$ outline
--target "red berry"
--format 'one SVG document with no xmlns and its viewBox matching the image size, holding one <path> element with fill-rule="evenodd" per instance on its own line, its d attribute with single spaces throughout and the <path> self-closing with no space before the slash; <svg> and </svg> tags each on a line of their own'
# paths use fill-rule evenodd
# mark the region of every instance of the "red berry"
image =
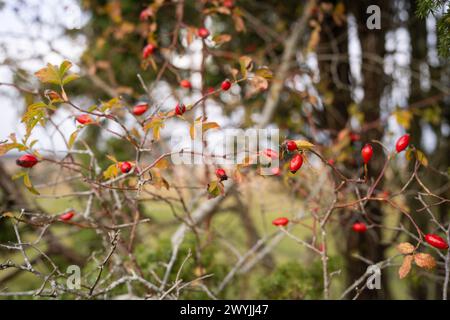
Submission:
<svg viewBox="0 0 450 320">
<path fill-rule="evenodd" d="M 152 16 L 152 12 L 149 8 L 145 8 L 147 9 L 142 10 L 140 14 L 140 19 L 141 21 L 145 21 L 148 20 L 149 17 Z"/>
<path fill-rule="evenodd" d="M 201 28 L 198 28 L 197 33 L 198 36 L 204 39 L 205 38 L 207 38 L 210 34 L 209 30 L 203 27 L 199 27 Z"/>
<path fill-rule="evenodd" d="M 303 163 L 303 159 L 302 155 L 298 154 L 297 154 L 291 159 L 289 168 L 290 168 L 291 173 L 295 174 L 301 167 Z"/>
<path fill-rule="evenodd" d="M 329 159 L 328 162 L 328 164 L 333 166 L 334 164 L 335 166 L 335 160 L 333 159 Z"/>
<path fill-rule="evenodd" d="M 396 150 L 398 153 L 406 149 L 409 144 L 410 139 L 410 135 L 409 134 L 405 134 L 397 140 L 396 146 Z"/>
<path fill-rule="evenodd" d="M 149 56 L 153 54 L 156 49 L 156 47 L 155 45 L 150 43 L 145 46 L 142 52 L 142 55 L 143 59 L 147 59 Z"/>
<path fill-rule="evenodd" d="M 214 93 L 215 89 L 212 87 L 208 87 L 207 92 L 209 94 L 210 94 Z"/>
<path fill-rule="evenodd" d="M 132 168 L 132 164 L 129 162 L 125 161 L 120 164 L 120 169 L 122 173 L 128 173 Z"/>
<path fill-rule="evenodd" d="M 189 80 L 184 80 L 186 79 L 180 81 L 180 86 L 184 88 L 191 89 L 192 87 L 192 86 Z"/>
<path fill-rule="evenodd" d="M 425 237 L 426 242 L 432 246 L 439 249 L 448 249 L 448 243 L 441 237 L 435 234 L 426 234 Z"/>
<path fill-rule="evenodd" d="M 23 155 L 19 158 L 16 160 L 16 164 L 19 166 L 26 168 L 30 168 L 37 164 L 38 163 L 38 159 L 33 155 L 29 154 L 24 154 L 26 155 Z"/>
<path fill-rule="evenodd" d="M 354 133 L 350 133 L 350 140 L 353 142 L 359 141 L 361 138 L 362 137 L 358 134 Z"/>
<path fill-rule="evenodd" d="M 60 215 L 59 220 L 66 221 L 68 221 L 72 219 L 75 214 L 73 210 L 69 211 L 65 213 Z"/>
<path fill-rule="evenodd" d="M 373 155 L 373 149 L 371 145 L 370 144 L 366 144 L 362 149 L 361 153 L 364 163 L 367 164 L 369 162 Z"/>
<path fill-rule="evenodd" d="M 286 147 L 288 151 L 293 151 L 297 150 L 297 145 L 295 141 L 291 140 L 288 140 L 284 143 L 286 143 Z"/>
<path fill-rule="evenodd" d="M 284 217 L 279 217 L 281 218 L 277 218 L 272 221 L 272 224 L 276 226 L 285 226 L 289 223 L 289 219 Z"/>
<path fill-rule="evenodd" d="M 274 159 L 278 158 L 278 153 L 272 149 L 268 148 L 269 149 L 265 149 L 263 152 L 264 155 L 269 158 Z"/>
<path fill-rule="evenodd" d="M 353 231 L 360 233 L 363 233 L 367 231 L 367 227 L 365 223 L 359 222 L 355 223 L 354 223 L 352 227 Z"/>
<path fill-rule="evenodd" d="M 223 3 L 224 7 L 231 8 L 229 9 L 233 8 L 234 4 L 234 1 L 232 0 L 224 0 Z"/>
<path fill-rule="evenodd" d="M 281 173 L 281 171 L 279 167 L 275 167 L 271 169 L 272 174 L 276 176 L 279 176 Z"/>
<path fill-rule="evenodd" d="M 77 122 L 83 125 L 85 125 L 89 124 L 93 122 L 93 120 L 90 115 L 86 114 L 83 114 L 78 116 L 77 115 L 76 120 Z"/>
<path fill-rule="evenodd" d="M 218 168 L 215 172 L 216 175 L 221 181 L 229 179 L 228 178 L 228 177 L 225 170 L 221 168 Z"/>
<path fill-rule="evenodd" d="M 228 80 L 224 80 L 226 81 L 223 81 L 221 85 L 221 89 L 225 91 L 229 90 L 231 86 L 231 82 Z"/>
<path fill-rule="evenodd" d="M 147 103 L 142 103 L 135 106 L 134 106 L 132 111 L 134 115 L 139 116 L 143 114 L 147 111 L 149 107 Z"/>
<path fill-rule="evenodd" d="M 175 114 L 180 116 L 184 114 L 186 110 L 186 108 L 184 104 L 177 104 L 175 108 Z"/>
</svg>

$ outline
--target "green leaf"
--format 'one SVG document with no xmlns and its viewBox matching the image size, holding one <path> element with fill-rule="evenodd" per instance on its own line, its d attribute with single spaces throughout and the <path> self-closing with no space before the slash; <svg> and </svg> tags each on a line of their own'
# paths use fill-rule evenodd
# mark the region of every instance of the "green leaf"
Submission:
<svg viewBox="0 0 450 320">
<path fill-rule="evenodd" d="M 253 63 L 251 58 L 247 56 L 243 56 L 239 58 L 240 69 L 243 76 L 243 78 L 247 78 L 247 71 L 251 71 Z"/>
<path fill-rule="evenodd" d="M 66 76 L 65 76 L 62 81 L 62 84 L 65 85 L 81 77 L 78 74 L 74 73 L 71 74 Z"/>
<path fill-rule="evenodd" d="M 273 75 L 272 71 L 266 67 L 263 67 L 255 71 L 255 74 L 258 76 L 262 77 L 266 79 L 272 79 Z"/>
<path fill-rule="evenodd" d="M 56 66 L 49 63 L 47 66 L 37 71 L 35 74 L 39 79 L 41 82 L 46 83 L 59 84 L 61 83 L 60 72 L 58 68 Z"/>
<path fill-rule="evenodd" d="M 207 191 L 209 195 L 209 198 L 214 198 L 216 197 L 224 194 L 224 188 L 223 184 L 219 181 L 217 180 L 213 180 L 215 181 L 211 181 L 208 185 Z"/>
</svg>

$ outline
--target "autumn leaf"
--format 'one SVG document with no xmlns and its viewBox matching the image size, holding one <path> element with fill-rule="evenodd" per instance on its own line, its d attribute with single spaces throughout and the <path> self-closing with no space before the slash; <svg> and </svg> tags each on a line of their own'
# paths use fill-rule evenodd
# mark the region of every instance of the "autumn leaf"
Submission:
<svg viewBox="0 0 450 320">
<path fill-rule="evenodd" d="M 414 260 L 417 266 L 429 270 L 433 269 L 436 265 L 436 261 L 435 260 L 430 254 L 422 253 L 418 253 L 414 255 Z"/>
<path fill-rule="evenodd" d="M 428 160 L 424 153 L 421 151 L 420 150 L 408 149 L 405 154 L 406 159 L 410 161 L 414 160 L 412 159 L 417 159 L 423 166 L 427 167 L 428 165 Z"/>
<path fill-rule="evenodd" d="M 66 75 L 69 70 L 72 66 L 72 62 L 66 60 L 61 63 L 62 64 L 58 67 L 49 63 L 46 67 L 42 68 L 35 73 L 39 80 L 44 83 L 48 83 L 60 85 L 64 85 L 70 82 L 79 78 L 78 74 L 74 73 Z"/>
<path fill-rule="evenodd" d="M 75 131 L 71 134 L 69 139 L 68 144 L 69 149 L 71 149 L 73 146 L 75 142 L 79 132 L 77 129 L 76 131 Z"/>
<path fill-rule="evenodd" d="M 310 150 L 314 148 L 314 144 L 311 143 L 311 142 L 304 140 L 296 140 L 295 142 L 299 150 Z"/>
<path fill-rule="evenodd" d="M 157 168 L 161 170 L 165 169 L 169 167 L 169 163 L 165 158 L 161 158 L 154 166 L 154 168 Z"/>
<path fill-rule="evenodd" d="M 406 255 L 403 260 L 403 262 L 398 271 L 399 277 L 401 279 L 405 278 L 409 273 L 411 269 L 413 258 L 413 256 L 411 255 Z"/>
<path fill-rule="evenodd" d="M 208 184 L 207 191 L 209 195 L 208 198 L 210 199 L 224 194 L 224 188 L 223 184 L 219 181 L 217 180 L 213 180 L 215 181 L 212 181 Z"/>
<path fill-rule="evenodd" d="M 404 243 L 400 243 L 397 247 L 397 250 L 402 254 L 410 254 L 414 252 L 415 248 L 411 243 L 407 242 L 402 242 Z"/>
<path fill-rule="evenodd" d="M 231 41 L 232 38 L 231 35 L 227 34 L 218 34 L 220 35 L 216 35 L 211 39 L 218 45 Z"/>
<path fill-rule="evenodd" d="M 149 122 L 144 126 L 144 130 L 147 131 L 150 129 L 154 130 L 153 131 L 153 137 L 157 142 L 160 138 L 160 130 L 165 126 L 162 118 L 158 117 L 153 117 L 155 118 L 152 118 L 150 122 Z"/>
<path fill-rule="evenodd" d="M 219 128 L 221 127 L 215 122 L 201 122 L 198 120 L 197 120 L 192 123 L 189 130 L 189 131 L 191 139 L 194 140 L 196 135 L 196 127 L 197 129 L 200 125 L 201 126 L 202 136 L 203 138 L 204 133 L 209 130 Z"/>
<path fill-rule="evenodd" d="M 247 78 L 247 72 L 250 71 L 251 71 L 253 64 L 252 60 L 250 57 L 246 56 L 241 56 L 239 59 L 240 68 L 243 78 Z"/>
<path fill-rule="evenodd" d="M 407 131 L 410 127 L 410 124 L 413 117 L 413 115 L 411 111 L 407 110 L 398 110 L 394 112 L 393 113 L 393 114 L 395 117 L 399 125 L 400 125 L 406 129 Z"/>
<path fill-rule="evenodd" d="M 111 165 L 103 172 L 103 176 L 105 179 L 109 179 L 117 177 L 118 173 L 119 173 L 118 168 L 116 163 L 115 163 Z"/>
<path fill-rule="evenodd" d="M 262 67 L 255 71 L 255 75 L 262 77 L 266 79 L 272 79 L 273 75 L 272 71 L 268 68 L 266 67 Z"/>
<path fill-rule="evenodd" d="M 28 174 L 27 172 L 24 176 L 23 174 L 23 182 L 26 188 L 32 193 L 36 195 L 37 195 L 41 194 L 36 190 L 32 184 L 32 183 Z"/>
</svg>

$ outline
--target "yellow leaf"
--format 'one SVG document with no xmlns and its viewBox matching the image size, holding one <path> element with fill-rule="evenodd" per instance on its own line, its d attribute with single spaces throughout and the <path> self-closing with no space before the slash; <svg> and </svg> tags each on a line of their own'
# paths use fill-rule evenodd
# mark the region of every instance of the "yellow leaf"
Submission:
<svg viewBox="0 0 450 320">
<path fill-rule="evenodd" d="M 262 77 L 266 79 L 272 79 L 273 75 L 272 71 L 268 68 L 266 67 L 262 67 L 255 71 L 255 73 L 256 75 Z"/>
<path fill-rule="evenodd" d="M 115 163 L 118 163 L 118 160 L 112 155 L 106 155 L 107 158 L 111 161 Z"/>
<path fill-rule="evenodd" d="M 68 143 L 68 147 L 71 148 L 72 148 L 72 147 L 75 142 L 78 135 L 78 130 L 77 130 L 73 132 L 70 136 Z"/>
<path fill-rule="evenodd" d="M 314 144 L 311 143 L 305 140 L 297 140 L 295 141 L 298 149 L 301 150 L 310 150 L 314 148 Z"/>
<path fill-rule="evenodd" d="M 110 179 L 116 177 L 118 174 L 118 168 L 116 163 L 115 163 L 111 165 L 103 172 L 103 177 L 106 179 Z"/>
<path fill-rule="evenodd" d="M 245 78 L 247 77 L 247 71 L 251 71 L 253 63 L 251 58 L 247 56 L 241 56 L 239 59 L 240 69 L 244 79 Z"/>
<path fill-rule="evenodd" d="M 56 66 L 49 63 L 48 65 L 47 63 L 47 67 L 42 68 L 36 72 L 35 71 L 35 75 L 39 78 L 40 81 L 44 83 L 61 84 L 61 80 L 59 70 Z"/>
<path fill-rule="evenodd" d="M 144 130 L 146 131 L 150 129 L 154 130 L 153 131 L 153 136 L 154 140 L 158 141 L 160 138 L 160 130 L 165 126 L 162 118 L 158 117 L 154 117 L 154 118 L 144 126 Z"/>
<path fill-rule="evenodd" d="M 412 159 L 417 159 L 424 167 L 428 166 L 428 160 L 424 153 L 422 151 L 418 150 L 408 149 L 405 154 L 406 159 L 410 161 L 414 160 Z"/>
<path fill-rule="evenodd" d="M 413 115 L 411 111 L 407 110 L 398 110 L 393 113 L 398 123 L 402 126 L 407 130 L 410 128 L 410 124 L 413 117 Z"/>
<path fill-rule="evenodd" d="M 154 167 L 163 170 L 161 169 L 165 169 L 169 167 L 169 162 L 164 158 L 163 158 L 157 162 Z"/>
</svg>

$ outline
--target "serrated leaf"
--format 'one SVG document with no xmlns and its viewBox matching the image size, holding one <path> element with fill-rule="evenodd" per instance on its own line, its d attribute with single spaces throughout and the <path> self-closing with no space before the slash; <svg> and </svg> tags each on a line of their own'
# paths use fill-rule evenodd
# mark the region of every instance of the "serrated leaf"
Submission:
<svg viewBox="0 0 450 320">
<path fill-rule="evenodd" d="M 66 60 L 62 62 L 59 68 L 59 74 L 61 78 L 65 75 L 68 70 L 72 67 L 72 63 L 70 61 Z"/>
<path fill-rule="evenodd" d="M 103 172 L 103 176 L 105 179 L 109 179 L 117 177 L 118 173 L 119 173 L 118 168 L 116 163 L 115 163 L 111 165 Z"/>
<path fill-rule="evenodd" d="M 411 269 L 413 258 L 413 256 L 411 255 L 406 255 L 403 260 L 402 264 L 399 269 L 398 272 L 400 280 L 401 279 L 405 278 L 409 273 Z"/>
<path fill-rule="evenodd" d="M 397 247 L 397 249 L 401 254 L 405 254 L 405 255 L 413 253 L 415 249 L 414 245 L 408 242 L 402 242 L 404 243 L 400 243 Z"/>
<path fill-rule="evenodd" d="M 35 73 L 36 77 L 38 77 L 40 81 L 44 83 L 61 84 L 60 72 L 58 68 L 56 66 L 49 63 L 46 67 L 42 68 L 36 72 Z"/>
<path fill-rule="evenodd" d="M 417 266 L 418 266 L 427 270 L 431 270 L 432 269 L 436 266 L 436 262 L 434 258 L 429 254 L 423 253 L 418 253 L 414 255 L 414 260 Z"/>
</svg>

